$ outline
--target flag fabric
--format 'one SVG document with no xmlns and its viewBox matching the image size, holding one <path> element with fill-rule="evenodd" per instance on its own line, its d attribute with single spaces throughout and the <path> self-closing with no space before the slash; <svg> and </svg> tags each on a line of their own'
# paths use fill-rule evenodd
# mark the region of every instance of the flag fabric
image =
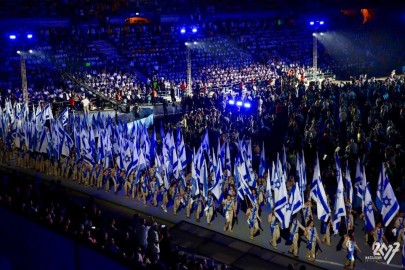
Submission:
<svg viewBox="0 0 405 270">
<path fill-rule="evenodd" d="M 356 189 L 356 196 L 357 196 L 361 199 L 363 199 L 364 189 L 364 171 L 362 171 L 361 162 L 360 164 L 360 159 L 358 159 L 356 165 L 356 170 L 355 183 L 354 185 Z"/>
<path fill-rule="evenodd" d="M 274 207 L 274 201 L 272 193 L 272 189 L 271 185 L 270 174 L 269 169 L 267 173 L 266 183 L 266 187 L 265 191 L 266 197 L 266 201 L 267 207 L 269 212 L 272 212 L 272 210 Z"/>
<path fill-rule="evenodd" d="M 345 177 L 344 179 L 346 199 L 348 199 L 350 203 L 351 206 L 353 202 L 353 188 L 350 173 L 348 163 L 346 160 L 346 168 Z"/>
<path fill-rule="evenodd" d="M 316 155 L 315 167 L 314 170 L 313 179 L 311 185 L 311 195 L 317 205 L 317 215 L 319 220 L 326 222 L 328 222 L 330 215 L 331 210 L 328 204 L 326 195 L 322 182 L 321 178 L 319 162 L 318 155 Z"/>
<path fill-rule="evenodd" d="M 384 165 L 383 163 L 382 163 L 379 175 L 377 187 L 376 198 L 375 202 L 376 208 L 380 211 L 382 210 L 383 200 L 384 185 L 386 176 Z"/>
<path fill-rule="evenodd" d="M 293 198 L 289 200 L 292 206 L 292 215 L 300 211 L 303 205 L 303 199 L 301 196 L 301 195 L 298 183 L 296 182 L 292 189 L 290 198 Z"/>
<path fill-rule="evenodd" d="M 198 182 L 195 166 L 193 161 L 192 159 L 191 168 L 191 181 L 193 193 L 193 196 L 195 196 L 199 194 L 200 193 L 199 186 L 199 180 Z"/>
<path fill-rule="evenodd" d="M 384 179 L 383 189 L 382 198 L 381 196 L 382 202 L 382 208 L 381 212 L 384 226 L 388 226 L 392 220 L 396 215 L 398 212 L 400 208 L 392 187 L 387 176 Z"/>
<path fill-rule="evenodd" d="M 59 120 L 61 122 L 62 126 L 66 126 L 68 123 L 69 115 L 69 111 L 68 107 L 64 107 L 66 108 L 60 113 Z"/>
<path fill-rule="evenodd" d="M 215 174 L 215 183 L 211 189 L 212 193 L 218 201 L 219 199 L 220 201 L 221 194 L 221 190 L 223 178 L 221 162 L 218 162 Z"/>
<path fill-rule="evenodd" d="M 284 178 L 284 174 L 282 171 L 282 167 L 281 163 L 279 159 L 279 155 L 277 155 L 277 159 L 276 164 L 274 180 L 273 187 L 274 185 L 274 206 L 275 214 L 280 223 L 281 224 L 285 224 L 285 221 L 287 208 L 285 207 L 288 202 L 287 198 L 288 198 L 285 179 Z"/>
<path fill-rule="evenodd" d="M 343 191 L 344 193 L 343 181 L 341 172 L 341 168 L 338 154 L 336 152 L 335 157 L 336 172 L 337 184 L 337 188 L 335 198 L 335 213 L 333 217 L 333 230 L 335 235 L 338 234 L 340 227 L 340 222 L 342 217 L 346 217 L 346 211 Z"/>
<path fill-rule="evenodd" d="M 365 187 L 364 198 L 363 208 L 363 212 L 365 217 L 365 228 L 366 232 L 369 232 L 375 228 L 375 220 L 374 215 L 373 204 L 371 195 L 368 183 Z"/>
<path fill-rule="evenodd" d="M 259 177 L 263 177 L 266 171 L 266 167 L 267 167 L 266 163 L 265 156 L 264 141 L 263 140 L 262 147 L 260 156 L 259 173 Z"/>
</svg>

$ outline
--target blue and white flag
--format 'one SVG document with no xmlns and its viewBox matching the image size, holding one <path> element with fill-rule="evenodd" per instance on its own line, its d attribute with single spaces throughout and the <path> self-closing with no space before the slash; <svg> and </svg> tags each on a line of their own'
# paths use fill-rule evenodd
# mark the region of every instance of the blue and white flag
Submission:
<svg viewBox="0 0 405 270">
<path fill-rule="evenodd" d="M 293 215 L 301 210 L 303 205 L 303 199 L 301 196 L 301 195 L 298 183 L 296 182 L 294 186 L 292 187 L 290 199 L 291 198 L 293 199 L 289 200 L 292 206 L 292 215 Z"/>
<path fill-rule="evenodd" d="M 219 199 L 220 201 L 221 194 L 221 188 L 223 184 L 222 169 L 221 162 L 218 162 L 217 167 L 215 174 L 215 183 L 211 189 L 212 193 L 218 201 Z M 220 203 L 222 202 L 218 202 Z"/>
<path fill-rule="evenodd" d="M 356 189 L 356 196 L 357 196 L 362 199 L 363 199 L 364 189 L 364 182 L 365 176 L 364 178 L 365 173 L 366 172 L 362 171 L 362 167 L 359 158 L 357 161 L 356 167 L 356 171 L 355 182 L 354 186 Z"/>
<path fill-rule="evenodd" d="M 226 143 L 225 154 L 225 168 L 228 172 L 228 176 L 229 174 L 232 170 L 231 166 L 231 162 L 230 149 L 229 142 Z"/>
<path fill-rule="evenodd" d="M 346 168 L 344 181 L 345 187 L 345 191 L 346 200 L 347 198 L 350 202 L 350 205 L 352 205 L 353 199 L 353 188 L 351 180 L 350 172 L 349 170 L 348 163 L 346 160 Z"/>
<path fill-rule="evenodd" d="M 263 177 L 265 173 L 267 168 L 265 156 L 264 142 L 263 140 L 262 147 L 260 156 L 259 173 L 259 177 Z"/>
<path fill-rule="evenodd" d="M 392 220 L 396 215 L 398 212 L 400 208 L 397 200 L 392 187 L 389 181 L 388 177 L 385 177 L 383 187 L 384 185 L 384 190 L 382 196 L 382 208 L 381 212 L 384 226 L 388 226 Z"/>
<path fill-rule="evenodd" d="M 333 230 L 335 235 L 339 233 L 341 217 L 346 217 L 346 210 L 344 198 L 344 189 L 342 176 L 340 163 L 338 154 L 336 152 L 335 156 L 336 172 L 337 184 L 337 188 L 335 198 L 335 213 L 333 217 Z"/>
<path fill-rule="evenodd" d="M 199 182 L 197 176 L 195 166 L 193 161 L 192 159 L 191 168 L 191 178 L 190 180 L 192 185 L 193 195 L 194 196 L 198 195 L 200 192 L 199 186 Z"/>
<path fill-rule="evenodd" d="M 176 145 L 177 147 L 178 159 L 180 164 L 181 170 L 185 169 L 187 165 L 186 151 L 184 142 L 183 137 L 181 131 L 180 125 L 178 125 L 177 132 L 177 141 Z"/>
<path fill-rule="evenodd" d="M 363 212 L 365 216 L 365 228 L 366 232 L 369 232 L 375 228 L 375 222 L 373 204 L 371 194 L 369 189 L 369 185 L 367 184 L 365 188 L 364 199 L 363 208 Z"/>
<path fill-rule="evenodd" d="M 382 163 L 380 171 L 378 180 L 375 204 L 377 209 L 380 211 L 382 210 L 383 200 L 384 187 L 386 175 L 384 164 Z"/>
<path fill-rule="evenodd" d="M 313 177 L 311 185 L 311 195 L 317 205 L 316 210 L 317 208 L 317 215 L 319 220 L 326 222 L 328 222 L 330 215 L 331 210 L 328 204 L 327 198 L 322 182 L 321 178 L 319 162 L 318 155 L 316 155 L 316 159 L 315 164 Z"/>
<path fill-rule="evenodd" d="M 61 113 L 59 117 L 59 121 L 61 122 L 62 126 L 66 126 L 68 124 L 69 112 L 68 107 L 65 107 L 65 108 Z"/>
<path fill-rule="evenodd" d="M 46 104 L 42 111 L 42 122 L 46 122 L 44 121 L 49 120 L 53 119 L 53 115 L 51 106 L 48 102 L 47 106 Z"/>
<path fill-rule="evenodd" d="M 266 200 L 268 211 L 271 212 L 274 207 L 274 201 L 272 193 L 272 189 L 270 177 L 270 173 L 268 169 L 266 181 L 266 188 L 265 192 L 266 196 Z"/>
<path fill-rule="evenodd" d="M 202 196 L 205 198 L 209 197 L 208 196 L 208 171 L 206 162 L 204 159 L 203 165 L 201 169 L 201 173 L 203 185 Z"/>
</svg>

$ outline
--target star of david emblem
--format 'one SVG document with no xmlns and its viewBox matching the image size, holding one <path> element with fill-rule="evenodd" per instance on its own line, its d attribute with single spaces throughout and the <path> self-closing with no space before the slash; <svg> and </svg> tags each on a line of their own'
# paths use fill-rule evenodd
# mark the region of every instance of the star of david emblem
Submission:
<svg viewBox="0 0 405 270">
<path fill-rule="evenodd" d="M 126 163 L 130 162 L 130 156 L 126 156 L 125 158 L 125 162 L 128 162 Z"/>
<path fill-rule="evenodd" d="M 337 194 L 338 198 L 342 193 L 342 190 L 340 189 L 338 189 Z"/>
<path fill-rule="evenodd" d="M 288 203 L 286 209 L 287 211 L 291 211 L 292 205 L 291 203 Z"/>
<path fill-rule="evenodd" d="M 280 189 L 281 185 L 281 181 L 279 179 L 275 181 L 274 184 L 275 188 Z"/>
<path fill-rule="evenodd" d="M 391 199 L 386 196 L 383 198 L 383 203 L 385 207 L 387 207 L 391 205 Z"/>
<path fill-rule="evenodd" d="M 366 209 L 366 211 L 371 213 L 372 212 L 373 212 L 372 202 L 371 201 L 367 204 Z"/>
</svg>

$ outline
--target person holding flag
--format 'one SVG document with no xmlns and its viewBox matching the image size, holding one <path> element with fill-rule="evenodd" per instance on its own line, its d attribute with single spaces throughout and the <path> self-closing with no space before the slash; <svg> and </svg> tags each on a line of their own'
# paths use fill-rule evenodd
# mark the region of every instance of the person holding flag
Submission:
<svg viewBox="0 0 405 270">
<path fill-rule="evenodd" d="M 405 222 L 405 218 L 403 217 L 403 213 L 399 212 L 398 212 L 394 225 L 393 234 L 396 238 L 397 242 L 399 242 L 402 247 L 403 242 L 404 238 L 403 240 Z"/>
<path fill-rule="evenodd" d="M 306 255 L 306 256 L 309 261 L 315 261 L 316 257 L 316 249 L 317 243 L 320 244 L 321 242 L 315 227 L 314 226 L 314 222 L 315 221 L 311 220 L 309 222 L 308 220 L 306 231 L 307 243 L 307 247 L 308 251 Z"/>
<path fill-rule="evenodd" d="M 347 255 L 345 265 L 344 263 L 344 268 L 347 269 L 351 270 L 354 269 L 355 263 L 355 252 L 356 250 L 361 253 L 361 251 L 360 249 L 354 240 L 354 231 L 349 229 L 348 234 L 345 239 L 343 245 L 343 247 L 345 247 L 347 251 Z"/>
<path fill-rule="evenodd" d="M 209 225 L 211 225 L 212 220 L 214 211 L 215 211 L 215 202 L 213 194 L 211 190 L 208 193 L 208 197 L 207 197 L 205 209 L 204 211 L 206 215 L 207 223 Z"/>
<path fill-rule="evenodd" d="M 299 248 L 298 244 L 299 238 L 299 230 L 301 229 L 304 233 L 305 236 L 306 234 L 306 228 L 299 222 L 297 218 L 297 214 L 294 214 L 293 217 L 290 227 L 290 232 L 289 241 L 293 242 L 292 243 L 288 251 L 291 255 L 292 253 L 294 257 L 298 257 L 298 252 Z"/>
<path fill-rule="evenodd" d="M 259 209 L 258 204 L 256 201 L 248 203 L 250 207 L 249 207 L 246 212 L 246 216 L 248 217 L 248 222 L 250 230 L 250 240 L 252 240 L 255 238 L 254 237 L 259 230 L 259 220 L 261 223 L 261 220 L 259 216 Z"/>
<path fill-rule="evenodd" d="M 233 199 L 230 193 L 228 193 L 226 198 L 223 202 L 223 209 L 226 221 L 225 222 L 224 231 L 228 231 L 233 232 L 232 230 L 233 222 L 233 218 L 235 214 L 235 208 L 234 204 Z"/>
<path fill-rule="evenodd" d="M 204 199 L 200 192 L 199 194 L 197 194 L 194 200 L 194 207 L 196 210 L 196 221 L 199 222 L 200 222 L 200 219 L 202 210 L 202 206 L 204 203 Z"/>
<path fill-rule="evenodd" d="M 303 223 L 306 224 L 311 220 L 313 220 L 312 207 L 311 197 L 307 197 L 307 201 L 306 199 L 305 203 L 302 208 L 302 215 Z"/>
<path fill-rule="evenodd" d="M 149 187 L 152 198 L 151 203 L 152 206 L 157 207 L 158 205 L 157 201 L 158 189 L 159 191 L 158 186 L 157 179 L 156 177 L 152 177 L 152 179 L 150 183 L 149 182 Z"/>
<path fill-rule="evenodd" d="M 192 206 L 193 206 L 193 194 L 192 187 L 191 183 L 188 182 L 186 185 L 185 197 L 186 211 L 186 218 L 190 218 Z"/>
<path fill-rule="evenodd" d="M 272 236 L 270 241 L 269 241 L 273 248 L 276 249 L 277 249 L 277 242 L 280 238 L 280 228 L 279 224 L 278 219 L 277 219 L 273 209 L 269 214 L 268 217 L 268 221 L 270 225 L 270 231 Z"/>
</svg>

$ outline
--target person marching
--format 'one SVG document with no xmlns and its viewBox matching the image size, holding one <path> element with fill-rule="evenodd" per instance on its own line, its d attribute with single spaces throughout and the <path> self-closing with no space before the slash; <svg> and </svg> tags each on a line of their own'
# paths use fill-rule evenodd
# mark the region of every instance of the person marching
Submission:
<svg viewBox="0 0 405 270">
<path fill-rule="evenodd" d="M 277 249 L 277 241 L 279 240 L 280 236 L 280 232 L 279 223 L 276 217 L 273 209 L 271 213 L 269 213 L 268 217 L 268 221 L 270 225 L 270 231 L 272 235 L 271 240 L 269 241 L 273 248 L 276 249 Z"/>
<path fill-rule="evenodd" d="M 290 226 L 290 233 L 289 240 L 293 242 L 292 243 L 290 247 L 288 252 L 296 257 L 298 257 L 298 252 L 299 248 L 298 244 L 299 238 L 299 229 L 301 229 L 304 233 L 305 236 L 306 234 L 306 230 L 304 226 L 298 221 L 297 216 L 295 213 L 293 216 L 293 219 Z"/>
<path fill-rule="evenodd" d="M 124 187 L 124 191 L 125 197 L 129 197 L 129 192 L 131 189 L 133 178 L 133 172 L 129 174 L 125 179 Z"/>
<path fill-rule="evenodd" d="M 331 246 L 331 243 L 330 230 L 333 224 L 332 223 L 330 217 L 327 222 L 322 221 L 321 223 L 321 227 L 322 241 L 324 243 L 328 246 Z"/>
<path fill-rule="evenodd" d="M 199 222 L 200 222 L 200 219 L 202 210 L 202 206 L 204 202 L 203 203 L 203 198 L 201 194 L 197 194 L 194 200 L 194 207 L 196 210 L 196 221 Z"/>
<path fill-rule="evenodd" d="M 157 181 L 156 177 L 152 177 L 152 179 L 150 183 L 150 190 L 152 198 L 151 203 L 151 205 L 156 207 L 158 206 L 157 199 L 158 192 L 159 190 Z"/>
<path fill-rule="evenodd" d="M 162 195 L 162 202 L 161 207 L 165 213 L 166 211 L 167 213 L 167 204 L 169 200 L 168 199 L 168 191 L 164 184 L 162 184 L 160 190 L 160 191 Z M 165 177 L 164 175 L 163 177 Z"/>
<path fill-rule="evenodd" d="M 253 240 L 254 238 L 254 237 L 259 230 L 259 225 L 258 221 L 262 221 L 261 220 L 259 216 L 259 211 L 258 202 L 254 201 L 251 205 L 251 207 L 247 209 L 246 214 L 248 216 L 248 220 L 250 231 L 250 239 Z"/>
<path fill-rule="evenodd" d="M 191 183 L 187 183 L 185 195 L 186 211 L 186 218 L 190 218 L 192 206 L 193 204 L 193 196 L 192 187 Z"/>
<path fill-rule="evenodd" d="M 223 201 L 223 205 L 224 213 L 226 220 L 224 228 L 224 231 L 230 230 L 228 231 L 233 232 L 232 229 L 233 218 L 235 214 L 235 209 L 233 201 L 230 194 L 228 194 L 226 200 Z"/>
<path fill-rule="evenodd" d="M 343 245 L 347 250 L 347 259 L 344 265 L 344 268 L 350 270 L 354 269 L 355 263 L 355 252 L 356 250 L 361 253 L 361 251 L 360 249 L 354 240 L 354 231 L 352 230 L 350 230 L 347 235 Z"/>
<path fill-rule="evenodd" d="M 307 225 L 308 225 L 306 229 L 307 243 L 307 247 L 308 251 L 306 255 L 307 259 L 310 261 L 315 261 L 316 257 L 316 244 L 319 243 L 320 245 L 321 241 L 315 228 L 314 226 L 314 222 L 313 220 L 309 220 Z"/>
<path fill-rule="evenodd" d="M 210 192 L 209 190 L 208 194 L 207 203 L 206 201 L 205 211 L 204 211 L 206 215 L 207 220 L 207 224 L 210 225 L 211 225 L 212 220 L 214 211 L 215 211 L 215 207 L 214 198 L 211 190 Z"/>
<path fill-rule="evenodd" d="M 306 224 L 311 220 L 313 220 L 312 210 L 312 206 L 311 199 L 312 198 L 308 197 L 305 203 L 302 208 L 302 213 L 303 223 Z"/>
</svg>

